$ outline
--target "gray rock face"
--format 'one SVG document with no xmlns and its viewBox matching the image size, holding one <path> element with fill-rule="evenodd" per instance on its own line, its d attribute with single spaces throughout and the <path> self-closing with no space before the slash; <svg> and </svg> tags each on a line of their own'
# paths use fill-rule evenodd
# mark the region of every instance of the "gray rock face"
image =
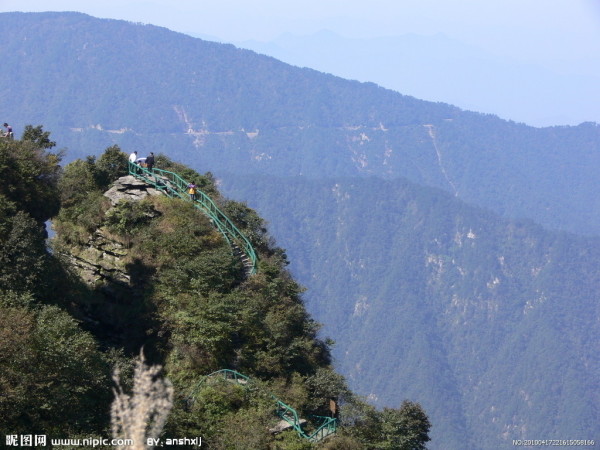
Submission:
<svg viewBox="0 0 600 450">
<path fill-rule="evenodd" d="M 119 179 L 114 182 L 113 186 L 103 195 L 109 198 L 113 206 L 123 199 L 134 201 L 138 201 L 150 195 L 162 195 L 161 192 L 142 181 L 130 175 L 119 178 Z"/>
<path fill-rule="evenodd" d="M 72 264 L 76 267 L 82 279 L 91 286 L 100 286 L 108 284 L 119 283 L 123 285 L 128 285 L 130 281 L 130 277 L 126 270 L 123 260 L 128 255 L 128 249 L 122 244 L 112 239 L 100 230 L 96 230 L 84 247 L 78 248 L 73 248 L 69 256 Z"/>
<path fill-rule="evenodd" d="M 269 429 L 269 432 L 273 434 L 278 434 L 284 431 L 286 431 L 292 429 L 293 427 L 290 423 L 285 420 L 280 420 L 274 427 Z M 307 422 L 304 418 L 299 420 L 299 424 L 302 428 Z"/>
<path fill-rule="evenodd" d="M 72 264 L 77 270 L 81 277 L 87 284 L 106 290 L 113 290 L 116 286 L 131 287 L 131 277 L 127 270 L 127 266 L 124 262 L 127 258 L 129 251 L 126 245 L 112 238 L 105 228 L 100 228 L 90 235 L 85 245 L 71 249 L 68 256 Z M 156 195 L 163 195 L 160 191 L 130 175 L 119 178 L 114 182 L 112 187 L 103 195 L 111 200 L 112 207 L 123 200 L 128 201 L 139 201 L 149 196 Z"/>
</svg>

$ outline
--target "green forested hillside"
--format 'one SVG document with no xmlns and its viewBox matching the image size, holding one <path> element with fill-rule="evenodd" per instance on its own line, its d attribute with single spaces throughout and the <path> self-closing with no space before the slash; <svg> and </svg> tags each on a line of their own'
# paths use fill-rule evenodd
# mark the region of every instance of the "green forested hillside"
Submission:
<svg viewBox="0 0 600 450">
<path fill-rule="evenodd" d="M 576 435 L 591 439 L 600 432 L 598 344 L 600 337 L 598 301 L 600 294 L 600 240 L 546 230 L 530 221 L 506 221 L 488 211 L 470 207 L 437 190 L 421 188 L 404 180 L 275 178 L 239 177 L 222 185 L 229 195 L 245 194 L 270 223 L 274 234 L 292 259 L 291 269 L 302 282 L 313 287 L 306 295 L 308 307 L 325 326 L 323 333 L 339 340 L 334 349 L 335 364 L 348 376 L 351 387 L 381 405 L 397 404 L 403 397 L 418 398 L 433 419 L 432 448 L 512 449 L 512 440 L 544 435 L 553 438 Z"/>
<path fill-rule="evenodd" d="M 331 368 L 330 343 L 316 337 L 319 326 L 306 312 L 301 295 L 303 288 L 286 272 L 287 258 L 282 250 L 272 245 L 261 217 L 243 204 L 220 197 L 210 174 L 204 176 L 161 155 L 159 164 L 198 182 L 251 240 L 260 257 L 258 273 L 250 277 L 215 227 L 190 202 L 153 194 L 139 200 L 115 200 L 104 195 L 113 182 L 127 172 L 127 155 L 114 145 L 97 158 L 73 161 L 61 170 L 61 154 L 52 152 L 53 143 L 41 127 L 28 127 L 21 141 L 0 140 L 0 307 L 0 396 L 1 434 L 13 436 L 41 435 L 52 438 L 109 437 L 110 404 L 113 399 L 111 371 L 129 374 L 135 357 L 142 351 L 150 362 L 165 366 L 162 375 L 172 381 L 175 397 L 163 438 L 202 437 L 203 447 L 219 449 L 232 448 L 423 448 L 430 425 L 427 416 L 419 404 L 407 401 L 399 408 L 377 411 L 348 390 L 344 378 Z M 309 419 L 306 429 L 310 432 L 312 415 L 330 415 L 330 399 L 341 406 L 339 433 L 316 445 L 290 431 L 275 435 L 268 431 L 277 424 L 273 394 L 293 406 L 300 416 Z M 207 382 L 204 376 L 221 368 L 235 369 L 253 377 L 253 388 Z M 51 217 L 56 233 L 50 252 L 45 244 L 44 222 Z"/>
<path fill-rule="evenodd" d="M 42 133 L 34 133 L 33 139 L 21 142 L 0 141 L 0 305 L 0 415 L 0 433 L 4 435 L 23 434 L 79 435 L 96 433 L 106 420 L 107 406 L 110 399 L 110 365 L 118 360 L 118 353 L 100 351 L 98 343 L 90 333 L 83 330 L 76 319 L 66 311 L 66 306 L 85 292 L 85 288 L 46 246 L 44 222 L 59 212 L 59 196 L 57 184 L 60 173 L 60 154 L 47 152 L 48 142 Z"/>
</svg>

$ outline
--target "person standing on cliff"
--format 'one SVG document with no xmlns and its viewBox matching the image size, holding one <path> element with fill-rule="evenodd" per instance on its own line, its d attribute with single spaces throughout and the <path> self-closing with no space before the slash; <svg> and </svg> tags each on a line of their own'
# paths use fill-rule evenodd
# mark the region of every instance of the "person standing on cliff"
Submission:
<svg viewBox="0 0 600 450">
<path fill-rule="evenodd" d="M 148 170 L 148 171 L 152 172 L 153 167 L 155 163 L 155 160 L 153 152 L 149 152 L 151 153 L 146 157 L 146 166 Z"/>
<path fill-rule="evenodd" d="M 5 137 L 11 140 L 13 139 L 13 133 L 12 126 L 5 122 L 3 125 L 6 129 L 6 133 L 2 136 Z"/>
<path fill-rule="evenodd" d="M 137 165 L 137 151 L 133 151 L 129 156 L 129 163 L 132 164 Z M 134 166 L 133 169 L 130 165 L 130 170 L 134 169 L 133 170 L 134 173 L 139 173 L 139 168 Z"/>
</svg>

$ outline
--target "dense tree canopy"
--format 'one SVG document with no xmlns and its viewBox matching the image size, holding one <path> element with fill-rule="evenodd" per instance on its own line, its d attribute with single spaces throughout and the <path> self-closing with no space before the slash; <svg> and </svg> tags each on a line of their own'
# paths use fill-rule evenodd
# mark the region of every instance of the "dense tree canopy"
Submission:
<svg viewBox="0 0 600 450">
<path fill-rule="evenodd" d="M 0 376 L 0 434 L 23 434 L 99 434 L 107 423 L 106 411 L 110 399 L 109 384 L 110 367 L 108 354 L 101 352 L 97 341 L 90 333 L 83 331 L 76 320 L 58 304 L 65 305 L 80 299 L 70 295 L 81 290 L 54 254 L 47 252 L 44 222 L 58 213 L 60 203 L 58 184 L 61 169 L 59 165 L 60 154 L 47 152 L 51 147 L 48 133 L 39 127 L 28 129 L 22 140 L 8 141 L 0 140 L 0 283 Z"/>
<path fill-rule="evenodd" d="M 359 413 L 331 442 L 366 448 L 397 448 L 397 442 L 426 442 L 429 424 L 424 413 L 411 422 L 403 409 L 377 412 L 349 391 L 343 378 L 331 368 L 330 342 L 318 338 L 319 325 L 306 312 L 302 298 L 303 288 L 288 274 L 285 251 L 274 246 L 262 219 L 246 205 L 220 197 L 211 174 L 201 175 L 160 155 L 157 163 L 192 179 L 215 199 L 250 239 L 259 253 L 259 271 L 250 277 L 212 223 L 188 202 L 155 195 L 139 201 L 122 200 L 114 206 L 103 194 L 113 181 L 127 172 L 126 155 L 117 146 L 108 147 L 100 157 L 74 161 L 61 170 L 60 155 L 47 151 L 55 145 L 41 127 L 29 127 L 21 140 L 0 142 L 0 172 L 9 181 L 0 189 L 0 364 L 4 368 L 0 375 L 0 433 L 103 436 L 107 433 L 111 397 L 110 372 L 116 366 L 128 368 L 142 347 L 151 360 L 165 365 L 164 374 L 173 381 L 176 396 L 166 432 L 173 436 L 200 436 L 212 448 L 311 448 L 311 444 L 292 433 L 273 436 L 267 429 L 276 424 L 272 394 L 291 402 L 302 417 L 331 414 L 328 408 L 331 399 L 368 413 L 376 430 L 359 431 L 365 421 Z M 113 277 L 82 281 L 86 253 L 100 235 L 103 240 L 103 267 L 109 271 L 124 270 L 127 281 Z M 251 376 L 259 390 L 203 382 L 205 375 L 220 368 L 232 368 Z M 51 217 L 56 231 L 52 252 L 48 252 L 43 222 Z"/>
<path fill-rule="evenodd" d="M 59 199 L 57 185 L 60 173 L 59 163 L 62 156 L 61 152 L 53 153 L 47 151 L 48 146 L 36 140 L 17 140 L 11 141 L 3 139 L 0 142 L 0 178 L 2 182 L 0 186 L 0 195 L 3 200 L 3 209 L 13 204 L 15 208 L 26 210 L 28 214 L 38 221 L 42 222 L 52 217 L 59 211 Z"/>
</svg>

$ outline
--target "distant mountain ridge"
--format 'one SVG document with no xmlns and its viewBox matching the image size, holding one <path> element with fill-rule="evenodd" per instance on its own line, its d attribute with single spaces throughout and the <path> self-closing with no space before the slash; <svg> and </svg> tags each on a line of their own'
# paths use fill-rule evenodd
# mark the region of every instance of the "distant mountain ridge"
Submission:
<svg viewBox="0 0 600 450">
<path fill-rule="evenodd" d="M 493 116 L 464 111 L 446 104 L 425 102 L 367 83 L 357 83 L 307 69 L 300 69 L 234 46 L 204 41 L 158 27 L 96 18 L 77 13 L 0 13 L 0 36 L 5 44 L 0 52 L 3 58 L 0 115 L 11 121 L 17 132 L 26 123 L 43 123 L 69 151 L 70 157 L 84 156 L 91 143 L 166 152 L 217 172 L 320 176 L 379 176 L 387 178 L 403 176 L 415 182 L 445 189 L 466 201 L 483 206 L 510 217 L 529 217 L 549 227 L 587 234 L 600 234 L 600 202 L 595 168 L 600 166 L 600 127 L 596 124 L 538 129 L 506 121 Z"/>
<path fill-rule="evenodd" d="M 431 449 L 512 449 L 512 440 L 544 435 L 553 438 L 575 434 L 591 439 L 600 432 L 598 343 L 600 339 L 598 299 L 600 295 L 600 239 L 548 231 L 529 221 L 505 221 L 488 211 L 469 206 L 438 190 L 422 188 L 402 179 L 393 180 L 342 178 L 311 180 L 304 177 L 282 178 L 252 176 L 229 178 L 222 188 L 233 197 L 247 196 L 270 223 L 280 245 L 287 247 L 292 269 L 300 282 L 311 287 L 306 295 L 308 308 L 325 323 L 324 334 L 335 337 L 334 357 L 357 390 L 379 405 L 396 405 L 403 397 L 418 398 L 433 420 Z"/>
<path fill-rule="evenodd" d="M 268 42 L 246 41 L 235 44 L 301 67 L 308 67 L 350 79 L 375 82 L 387 88 L 423 99 L 442 101 L 467 109 L 494 114 L 533 126 L 572 125 L 598 118 L 595 102 L 600 96 L 598 72 L 588 58 L 585 64 L 576 61 L 563 62 L 562 72 L 539 61 L 526 61 L 497 55 L 478 47 L 466 44 L 443 34 L 429 35 L 406 34 L 374 38 L 346 38 L 325 29 L 311 35 L 299 36 L 288 33 Z"/>
</svg>

